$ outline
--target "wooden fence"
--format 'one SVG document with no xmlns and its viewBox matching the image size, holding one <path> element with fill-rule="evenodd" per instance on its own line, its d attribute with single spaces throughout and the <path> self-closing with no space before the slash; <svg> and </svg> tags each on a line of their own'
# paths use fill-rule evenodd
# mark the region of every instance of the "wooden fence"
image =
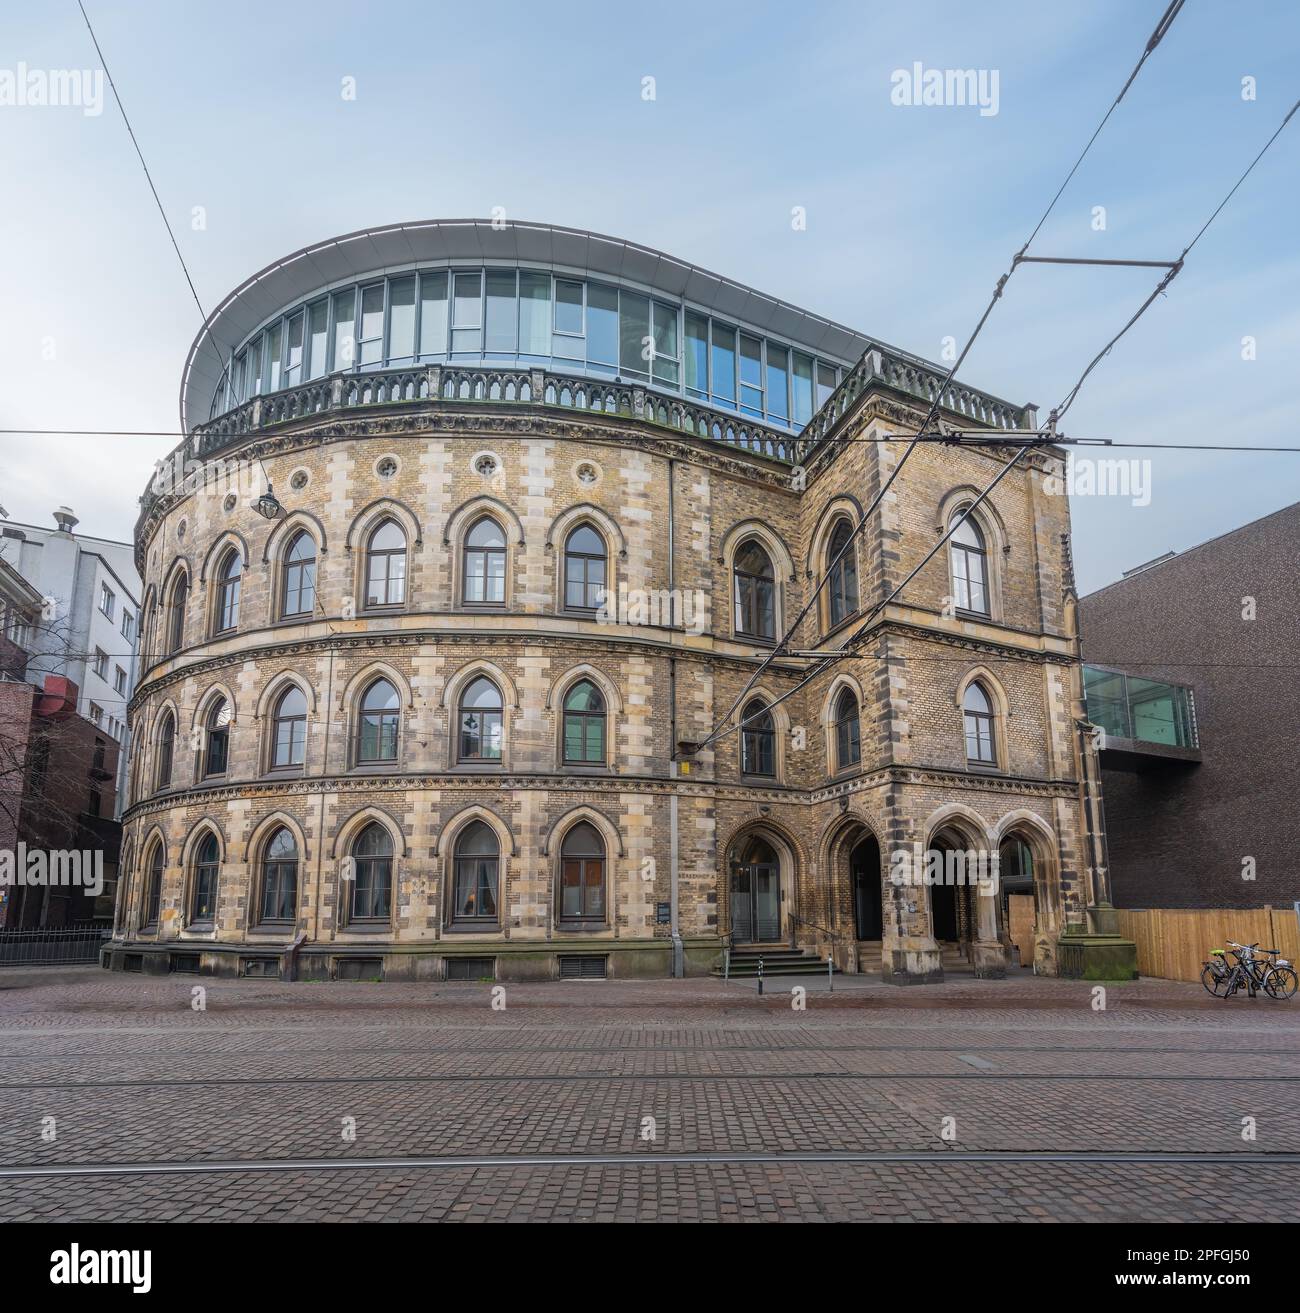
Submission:
<svg viewBox="0 0 1300 1313">
<path fill-rule="evenodd" d="M 1190 910 L 1118 910 L 1120 934 L 1136 943 L 1140 975 L 1190 981 L 1199 980 L 1201 968 L 1213 948 L 1224 948 L 1228 940 L 1282 950 L 1282 956 L 1294 962 L 1300 960 L 1300 928 L 1294 908 L 1286 907 L 1236 910 L 1218 909 Z"/>
</svg>

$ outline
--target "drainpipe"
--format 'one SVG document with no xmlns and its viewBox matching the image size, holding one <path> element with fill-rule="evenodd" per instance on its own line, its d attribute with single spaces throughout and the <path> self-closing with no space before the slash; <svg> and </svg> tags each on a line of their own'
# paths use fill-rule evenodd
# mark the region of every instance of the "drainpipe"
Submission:
<svg viewBox="0 0 1300 1313">
<path fill-rule="evenodd" d="M 684 974 L 684 949 L 679 926 L 679 854 L 678 831 L 679 800 L 675 785 L 670 797 L 670 932 L 673 978 L 682 978 Z M 675 460 L 668 457 L 668 565 L 670 642 L 676 634 L 674 550 L 675 546 Z M 669 656 L 670 707 L 669 778 L 674 782 L 678 779 L 677 746 L 676 656 Z"/>
</svg>

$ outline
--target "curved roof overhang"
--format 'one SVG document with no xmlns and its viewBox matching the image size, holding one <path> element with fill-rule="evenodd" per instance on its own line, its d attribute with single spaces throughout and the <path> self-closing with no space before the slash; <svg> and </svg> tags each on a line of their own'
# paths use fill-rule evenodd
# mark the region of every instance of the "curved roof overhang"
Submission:
<svg viewBox="0 0 1300 1313">
<path fill-rule="evenodd" d="M 229 293 L 209 316 L 187 354 L 180 388 L 180 419 L 184 433 L 208 420 L 208 407 L 224 367 L 224 357 L 274 313 L 332 285 L 415 265 L 459 262 L 480 264 L 500 261 L 619 280 L 680 299 L 813 352 L 854 364 L 870 346 L 886 346 L 849 328 L 714 273 L 636 243 L 581 230 L 513 220 L 496 229 L 489 220 L 464 219 L 415 222 L 361 230 L 308 246 L 265 267 Z"/>
</svg>

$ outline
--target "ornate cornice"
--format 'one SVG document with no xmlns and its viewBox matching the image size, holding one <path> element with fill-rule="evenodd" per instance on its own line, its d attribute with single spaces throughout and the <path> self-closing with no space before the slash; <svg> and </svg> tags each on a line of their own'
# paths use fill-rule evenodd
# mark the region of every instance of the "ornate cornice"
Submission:
<svg viewBox="0 0 1300 1313">
<path fill-rule="evenodd" d="M 481 795 L 486 791 L 517 793 L 526 791 L 582 795 L 638 795 L 691 797 L 753 805 L 815 806 L 886 786 L 904 784 L 939 786 L 962 791 L 1070 798 L 1078 793 L 1073 780 L 1048 780 L 1020 776 L 988 775 L 936 767 L 889 765 L 828 786 L 808 788 L 748 785 L 686 777 L 669 778 L 638 775 L 577 776 L 550 772 L 515 772 L 492 776 L 442 771 L 357 775 L 349 774 L 235 782 L 228 784 L 170 791 L 130 806 L 123 814 L 124 825 L 170 812 L 255 798 L 316 797 L 325 792 L 345 797 L 383 793 L 417 795 L 426 792 Z"/>
</svg>

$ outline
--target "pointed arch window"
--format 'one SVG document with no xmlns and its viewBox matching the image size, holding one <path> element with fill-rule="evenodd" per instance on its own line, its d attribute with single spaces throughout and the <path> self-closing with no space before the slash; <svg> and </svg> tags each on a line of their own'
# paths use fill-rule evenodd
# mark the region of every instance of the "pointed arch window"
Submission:
<svg viewBox="0 0 1300 1313">
<path fill-rule="evenodd" d="M 399 525 L 392 519 L 385 519 L 369 536 L 367 551 L 366 607 L 396 607 L 404 604 L 406 599 L 407 544 L 405 535 Z"/>
<path fill-rule="evenodd" d="M 165 855 L 161 843 L 156 843 L 151 851 L 146 877 L 142 912 L 144 928 L 153 928 L 157 926 L 160 915 L 162 886 L 165 867 Z"/>
<path fill-rule="evenodd" d="M 829 575 L 827 586 L 830 625 L 834 628 L 859 610 L 859 596 L 855 545 L 852 541 L 852 527 L 847 519 L 840 519 L 833 530 L 828 544 L 826 559 Z"/>
<path fill-rule="evenodd" d="M 489 516 L 483 516 L 474 523 L 466 537 L 464 552 L 464 603 L 471 605 L 503 605 L 505 600 L 506 540 L 500 525 Z"/>
<path fill-rule="evenodd" d="M 241 596 L 242 566 L 240 554 L 232 547 L 223 557 L 217 574 L 216 621 L 216 633 L 221 634 L 232 632 L 238 628 Z"/>
<path fill-rule="evenodd" d="M 1000 887 L 1003 892 L 1034 892 L 1034 865 L 1032 848 L 1022 837 L 1014 834 L 1002 840 L 999 849 L 999 861 L 998 874 Z"/>
<path fill-rule="evenodd" d="M 741 546 L 736 555 L 734 565 L 735 613 L 735 631 L 741 635 L 766 639 L 776 639 L 775 594 L 775 576 L 770 556 L 756 540 L 749 540 Z"/>
<path fill-rule="evenodd" d="M 376 822 L 371 822 L 358 836 L 352 847 L 354 863 L 349 922 L 373 922 L 389 920 L 391 915 L 391 900 L 393 857 L 393 841 L 387 830 Z"/>
<path fill-rule="evenodd" d="M 196 851 L 190 911 L 190 926 L 211 925 L 215 919 L 217 893 L 220 864 L 220 851 L 217 837 L 209 831 L 201 839 Z"/>
<path fill-rule="evenodd" d="M 500 852 L 497 836 L 490 826 L 477 819 L 466 827 L 456 842 L 454 862 L 454 896 L 452 917 L 454 923 L 497 923 Z"/>
<path fill-rule="evenodd" d="M 272 740 L 271 769 L 279 769 L 300 766 L 304 763 L 307 714 L 307 700 L 301 689 L 292 684 L 277 698 L 272 719 Z"/>
<path fill-rule="evenodd" d="M 966 690 L 963 699 L 963 712 L 967 762 L 982 765 L 997 765 L 993 706 L 987 691 L 979 682 L 972 682 Z"/>
<path fill-rule="evenodd" d="M 587 765 L 603 765 L 606 761 L 606 705 L 604 696 L 592 681 L 584 679 L 575 684 L 565 696 L 563 718 L 563 759 L 566 764 Z"/>
<path fill-rule="evenodd" d="M 185 617 L 188 600 L 189 583 L 187 574 L 180 572 L 173 586 L 169 608 L 167 636 L 167 655 L 175 653 L 184 645 L 185 629 Z"/>
<path fill-rule="evenodd" d="M 861 756 L 859 704 L 857 698 L 851 689 L 845 687 L 837 697 L 834 712 L 834 727 L 836 750 L 836 770 L 841 771 L 860 763 Z"/>
<path fill-rule="evenodd" d="M 604 540 L 589 523 L 574 528 L 567 536 L 565 547 L 565 609 L 581 611 L 594 611 L 600 608 L 603 594 L 607 586 L 607 555 Z"/>
<path fill-rule="evenodd" d="M 580 822 L 572 827 L 565 836 L 561 848 L 560 918 L 563 923 L 582 924 L 605 923 L 605 878 L 606 866 L 605 845 L 598 831 L 589 822 Z"/>
<path fill-rule="evenodd" d="M 957 526 L 949 541 L 954 602 L 958 609 L 985 615 L 989 614 L 987 556 L 984 536 L 973 518 L 967 518 Z M 965 511 L 959 508 L 950 521 L 950 530 Z"/>
<path fill-rule="evenodd" d="M 487 677 L 479 677 L 472 681 L 461 696 L 459 710 L 458 760 L 469 762 L 500 762 L 502 755 L 503 733 L 503 707 L 502 696 L 496 685 Z"/>
<path fill-rule="evenodd" d="M 372 682 L 363 695 L 360 706 L 357 745 L 357 760 L 360 765 L 395 761 L 397 757 L 400 700 L 396 687 L 388 679 L 380 678 Z"/>
<path fill-rule="evenodd" d="M 742 722 L 746 722 L 741 734 L 741 758 L 742 772 L 748 775 L 774 777 L 776 773 L 775 728 L 772 714 L 761 700 L 755 699 L 748 703 L 742 714 Z"/>
<path fill-rule="evenodd" d="M 229 724 L 232 717 L 228 702 L 223 698 L 218 698 L 213 704 L 206 718 L 201 775 L 206 778 L 226 775 L 229 763 Z"/>
<path fill-rule="evenodd" d="M 315 610 L 317 553 L 314 540 L 306 530 L 300 530 L 292 539 L 285 554 L 283 598 L 281 613 L 282 619 L 310 614 Z"/>
<path fill-rule="evenodd" d="M 272 835 L 263 850 L 259 912 L 260 924 L 291 923 L 295 920 L 299 856 L 294 835 L 282 825 Z"/>
<path fill-rule="evenodd" d="M 161 789 L 169 787 L 172 781 L 175 740 L 175 717 L 171 711 L 166 711 L 163 716 L 159 729 L 157 743 L 157 757 L 156 788 Z"/>
</svg>

